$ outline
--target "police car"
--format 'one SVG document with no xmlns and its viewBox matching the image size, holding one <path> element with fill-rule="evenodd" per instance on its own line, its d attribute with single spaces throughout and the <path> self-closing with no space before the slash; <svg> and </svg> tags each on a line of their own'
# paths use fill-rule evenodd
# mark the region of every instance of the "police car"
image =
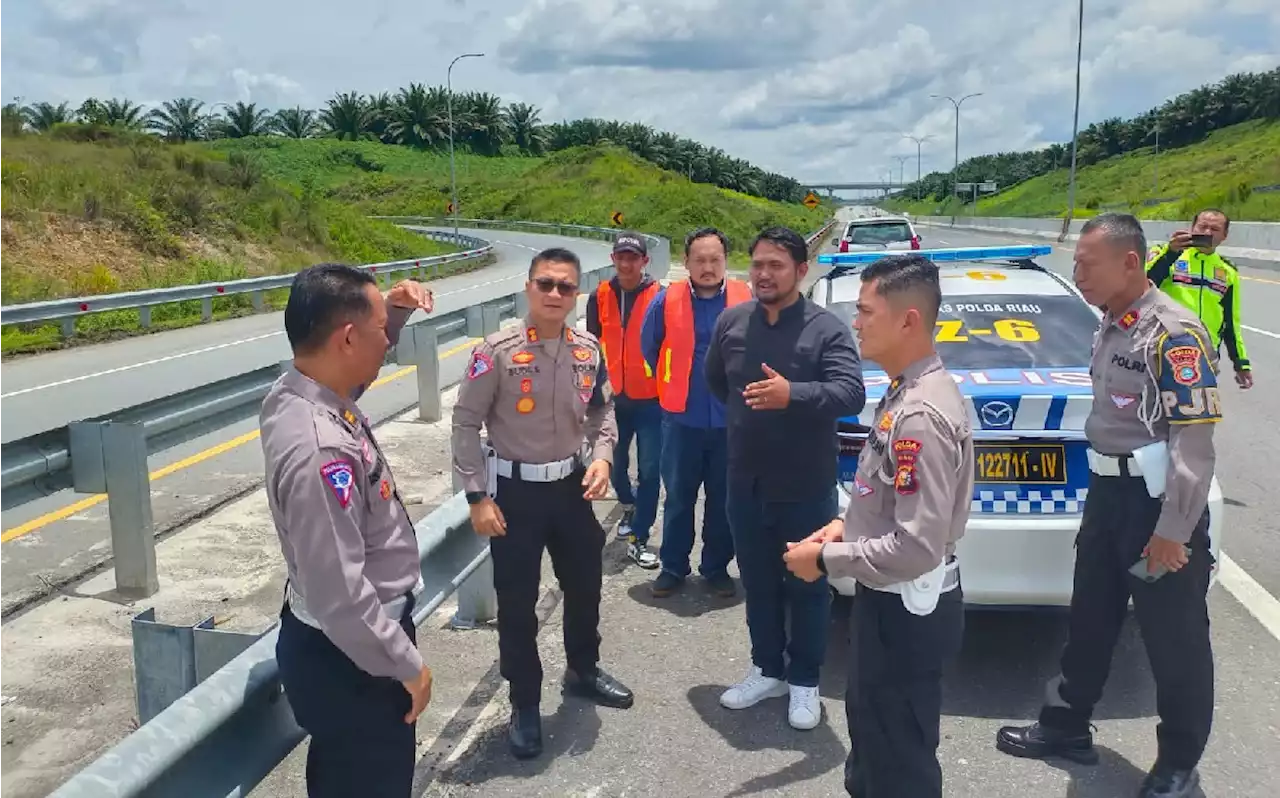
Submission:
<svg viewBox="0 0 1280 798">
<path fill-rule="evenodd" d="M 975 481 L 970 520 L 956 551 L 962 565 L 966 604 L 990 606 L 1066 606 L 1071 600 L 1075 541 L 1089 482 L 1084 425 L 1092 403 L 1089 363 L 1101 313 L 1086 303 L 1071 282 L 1037 264 L 1033 258 L 1051 253 L 1049 245 L 924 250 L 916 252 L 939 263 L 943 298 L 934 340 L 941 358 L 966 398 L 975 441 Z M 860 288 L 859 267 L 885 256 L 884 252 L 819 255 L 818 262 L 833 267 L 808 290 L 809 298 L 852 324 Z M 867 400 L 863 413 L 839 421 L 841 490 L 849 497 L 859 454 L 890 378 L 875 362 L 863 361 Z M 1223 496 L 1215 476 L 1209 494 L 1211 550 L 1217 560 L 1223 517 Z M 852 595 L 853 580 L 831 580 L 837 593 Z"/>
</svg>

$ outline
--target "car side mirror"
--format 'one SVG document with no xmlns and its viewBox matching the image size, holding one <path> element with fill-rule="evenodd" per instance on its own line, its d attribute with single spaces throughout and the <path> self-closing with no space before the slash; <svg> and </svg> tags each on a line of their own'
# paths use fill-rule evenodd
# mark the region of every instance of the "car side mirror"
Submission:
<svg viewBox="0 0 1280 798">
<path fill-rule="evenodd" d="M 831 245 L 836 246 L 838 246 L 840 239 L 838 236 L 837 237 L 833 237 L 831 240 Z"/>
</svg>

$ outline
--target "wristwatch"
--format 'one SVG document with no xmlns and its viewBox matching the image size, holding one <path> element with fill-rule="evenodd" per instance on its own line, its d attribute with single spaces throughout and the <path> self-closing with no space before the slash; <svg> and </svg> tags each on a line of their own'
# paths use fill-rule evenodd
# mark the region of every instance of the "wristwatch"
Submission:
<svg viewBox="0 0 1280 798">
<path fill-rule="evenodd" d="M 827 568 L 824 561 L 824 553 L 827 543 L 825 542 L 821 544 L 817 558 L 817 565 L 818 569 L 824 576 L 828 576 Z"/>
<path fill-rule="evenodd" d="M 465 493 L 466 500 L 469 505 L 473 505 L 477 504 L 484 499 L 488 495 L 484 492 L 480 491 L 469 491 Z"/>
</svg>

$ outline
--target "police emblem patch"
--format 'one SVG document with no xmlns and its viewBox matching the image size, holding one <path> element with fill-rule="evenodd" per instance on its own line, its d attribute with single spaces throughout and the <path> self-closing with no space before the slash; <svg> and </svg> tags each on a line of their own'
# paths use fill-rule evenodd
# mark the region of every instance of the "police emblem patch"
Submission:
<svg viewBox="0 0 1280 798">
<path fill-rule="evenodd" d="M 874 494 L 874 488 L 869 484 L 859 475 L 855 475 L 855 485 L 857 492 L 860 497 L 868 496 Z"/>
<path fill-rule="evenodd" d="M 1111 399 L 1117 408 L 1122 409 L 1127 407 L 1137 400 L 1137 397 L 1133 395 L 1121 394 L 1111 394 Z"/>
<path fill-rule="evenodd" d="M 320 469 L 322 476 L 330 487 L 342 508 L 346 508 L 350 504 L 354 479 L 353 470 L 350 464 L 342 460 L 335 460 L 322 465 Z"/>
<path fill-rule="evenodd" d="M 590 361 L 594 355 L 590 349 L 581 347 L 574 347 L 572 351 L 574 358 L 582 362 Z"/>
<path fill-rule="evenodd" d="M 895 491 L 901 495 L 911 495 L 918 491 L 918 479 L 916 473 L 916 462 L 917 456 L 921 449 L 921 444 L 918 440 L 904 438 L 894 442 L 893 447 L 896 456 L 897 466 L 895 477 Z"/>
<path fill-rule="evenodd" d="M 493 369 L 493 362 L 490 356 L 478 349 L 473 352 L 471 360 L 467 370 L 467 379 L 474 380 Z"/>
<path fill-rule="evenodd" d="M 532 393 L 532 382 L 531 378 L 522 378 L 520 387 L 522 393 Z"/>
<path fill-rule="evenodd" d="M 526 414 L 532 412 L 535 407 L 535 400 L 530 396 L 523 396 L 516 402 L 516 409 L 519 413 Z"/>
<path fill-rule="evenodd" d="M 533 361 L 535 357 L 533 353 L 526 351 L 520 351 L 511 356 L 511 360 L 515 363 L 522 364 L 526 364 Z"/>
<path fill-rule="evenodd" d="M 592 390 L 589 389 L 579 390 L 579 398 L 584 404 L 589 403 L 592 395 Z"/>
<path fill-rule="evenodd" d="M 1201 371 L 1200 367 L 1201 353 L 1199 348 L 1192 346 L 1178 346 L 1171 349 L 1164 354 L 1173 369 L 1172 375 L 1174 380 L 1181 385 L 1194 386 L 1201 380 Z"/>
</svg>

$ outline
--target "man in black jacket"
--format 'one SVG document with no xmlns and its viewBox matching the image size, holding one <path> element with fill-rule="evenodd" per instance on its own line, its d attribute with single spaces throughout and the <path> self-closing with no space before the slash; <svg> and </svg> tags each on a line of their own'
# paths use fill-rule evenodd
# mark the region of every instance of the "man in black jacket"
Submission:
<svg viewBox="0 0 1280 798">
<path fill-rule="evenodd" d="M 719 318 L 705 361 L 709 389 L 726 405 L 729 461 L 728 515 L 746 599 L 753 665 L 746 678 L 720 696 L 723 707 L 740 710 L 772 697 L 790 696 L 789 721 L 794 728 L 811 729 L 820 722 L 819 673 L 824 657 L 831 598 L 825 578 L 808 584 L 788 572 L 783 561 L 788 542 L 798 541 L 840 516 L 837 500 L 838 418 L 859 413 L 866 402 L 861 367 L 850 327 L 800 294 L 800 285 L 808 270 L 808 250 L 802 236 L 786 228 L 769 228 L 752 242 L 750 276 L 755 299 L 727 309 Z M 787 640 L 786 612 L 790 613 L 791 640 Z M 784 667 L 784 650 L 789 657 L 789 667 Z"/>
</svg>

